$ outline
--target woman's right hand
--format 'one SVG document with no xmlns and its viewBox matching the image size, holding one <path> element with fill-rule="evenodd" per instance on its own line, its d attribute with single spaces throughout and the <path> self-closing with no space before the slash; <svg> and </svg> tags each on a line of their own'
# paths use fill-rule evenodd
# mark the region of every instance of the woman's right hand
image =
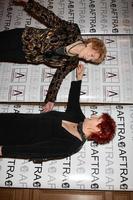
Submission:
<svg viewBox="0 0 133 200">
<path fill-rule="evenodd" d="M 82 80 L 82 79 L 84 75 L 84 65 L 83 64 L 79 64 L 77 68 L 76 69 L 76 79 L 78 80 Z"/>
</svg>

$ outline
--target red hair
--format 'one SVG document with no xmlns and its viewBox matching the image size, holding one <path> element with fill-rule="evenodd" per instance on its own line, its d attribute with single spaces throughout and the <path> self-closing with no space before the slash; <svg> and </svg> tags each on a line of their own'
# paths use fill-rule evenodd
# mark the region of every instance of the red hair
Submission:
<svg viewBox="0 0 133 200">
<path fill-rule="evenodd" d="M 102 122 L 96 126 L 99 128 L 100 128 L 100 132 L 98 132 L 92 133 L 89 139 L 90 140 L 94 140 L 96 143 L 101 144 L 105 144 L 110 142 L 114 137 L 116 128 L 116 124 L 114 120 L 108 113 L 104 113 L 99 117 L 102 118 Z"/>
<path fill-rule="evenodd" d="M 89 39 L 85 39 L 83 40 L 85 44 L 86 45 L 90 43 L 92 43 L 92 48 L 97 52 L 100 54 L 99 58 L 92 62 L 94 64 L 99 64 L 104 61 L 107 53 L 107 49 L 103 41 L 104 40 L 102 40 L 98 38 L 87 38 Z"/>
</svg>

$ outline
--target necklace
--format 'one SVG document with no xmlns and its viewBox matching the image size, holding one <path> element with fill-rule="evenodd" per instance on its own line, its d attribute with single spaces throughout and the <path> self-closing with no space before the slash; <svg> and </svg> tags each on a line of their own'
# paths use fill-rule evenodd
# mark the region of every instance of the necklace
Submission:
<svg viewBox="0 0 133 200">
<path fill-rule="evenodd" d="M 77 126 L 77 129 L 84 143 L 86 141 L 86 137 L 84 132 L 83 131 L 83 122 L 79 122 Z"/>
</svg>

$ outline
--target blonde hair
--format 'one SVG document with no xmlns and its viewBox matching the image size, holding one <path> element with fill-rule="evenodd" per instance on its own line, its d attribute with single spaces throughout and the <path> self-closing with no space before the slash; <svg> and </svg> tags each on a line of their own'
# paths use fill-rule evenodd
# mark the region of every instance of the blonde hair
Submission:
<svg viewBox="0 0 133 200">
<path fill-rule="evenodd" d="M 99 58 L 92 62 L 95 64 L 99 64 L 104 61 L 105 57 L 106 57 L 107 51 L 106 47 L 104 43 L 101 39 L 97 38 L 87 38 L 89 39 L 84 39 L 83 41 L 85 45 L 90 44 L 88 43 L 92 43 L 92 48 L 95 50 L 100 54 Z"/>
</svg>

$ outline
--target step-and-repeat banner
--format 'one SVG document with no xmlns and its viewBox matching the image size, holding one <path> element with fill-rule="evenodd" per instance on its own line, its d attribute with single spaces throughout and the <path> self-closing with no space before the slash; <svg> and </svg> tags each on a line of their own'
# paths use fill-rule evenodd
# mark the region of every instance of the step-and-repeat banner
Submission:
<svg viewBox="0 0 133 200">
<path fill-rule="evenodd" d="M 44 188 L 59 189 L 63 189 L 104 190 L 133 190 L 133 158 L 132 154 L 133 142 L 133 105 L 116 105 L 108 106 L 110 105 L 103 106 L 92 105 L 88 106 L 82 106 L 83 111 L 86 116 L 90 116 L 91 114 L 95 114 L 99 115 L 104 112 L 108 112 L 115 119 L 117 126 L 116 135 L 113 141 L 108 144 L 104 145 L 97 145 L 92 142 L 86 142 L 81 150 L 77 153 L 71 156 L 64 159 L 58 160 L 53 160 L 39 164 L 35 164 L 31 161 L 18 159 L 0 159 L 0 187 L 8 187 L 31 188 Z M 10 112 L 33 113 L 39 113 L 42 107 L 30 105 L 21 105 L 17 104 L 13 105 L 4 104 L 0 104 L 0 112 Z M 57 111 L 58 110 L 64 111 L 64 107 L 56 107 Z"/>
<path fill-rule="evenodd" d="M 98 0 L 100 1 L 92 0 L 36 0 L 42 5 L 47 7 L 52 10 L 60 17 L 69 21 L 78 23 L 82 33 L 85 34 L 133 34 L 133 0 Z M 14 7 L 11 0 L 0 0 L 0 18 L 2 26 L 1 29 L 8 29 L 14 27 L 22 27 L 26 25 L 34 25 L 38 27 L 44 27 L 36 21 L 25 13 L 21 7 Z"/>
<path fill-rule="evenodd" d="M 118 190 L 133 190 L 133 175 L 132 171 L 133 165 L 132 149 L 133 145 L 133 105 L 121 105 L 118 103 L 133 103 L 133 11 L 133 0 L 102 0 L 98 1 L 92 0 L 37 0 L 43 5 L 54 11 L 59 16 L 64 19 L 77 22 L 84 37 L 88 37 L 97 36 L 105 41 L 107 48 L 107 57 L 104 63 L 97 66 L 86 63 L 85 70 L 85 74 L 82 85 L 81 102 L 91 102 L 116 103 L 116 105 L 94 105 L 82 106 L 85 115 L 98 114 L 105 112 L 110 113 L 116 121 L 117 125 L 117 129 L 116 136 L 112 142 L 106 145 L 100 145 L 96 146 L 93 142 L 86 142 L 81 151 L 70 157 L 60 160 L 56 160 L 45 162 L 41 164 L 34 164 L 28 160 L 10 159 L 0 159 L 0 187 L 38 188 L 70 189 Z M 0 102 L 15 102 L 12 104 L 0 104 L 0 112 L 11 112 L 40 113 L 41 106 L 27 105 L 22 105 L 16 103 L 18 102 L 43 102 L 50 82 L 54 74 L 55 70 L 51 69 L 44 65 L 22 65 L 10 63 L 0 63 Z M 19 27 L 32 26 L 40 28 L 46 28 L 32 18 L 24 11 L 22 7 L 13 5 L 11 0 L 0 0 L 0 31 Z M 75 70 L 65 78 L 58 94 L 57 99 L 58 102 L 66 102 L 71 81 L 75 79 Z M 64 110 L 64 107 L 55 107 L 59 110 Z"/>
</svg>

